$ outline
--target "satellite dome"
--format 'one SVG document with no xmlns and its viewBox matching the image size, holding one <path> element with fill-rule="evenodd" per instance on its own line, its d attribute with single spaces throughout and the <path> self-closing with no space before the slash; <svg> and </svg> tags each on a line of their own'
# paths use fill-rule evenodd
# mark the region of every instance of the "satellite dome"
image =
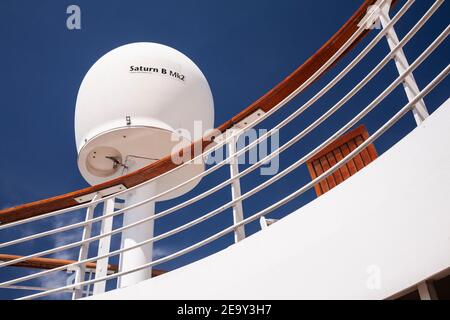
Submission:
<svg viewBox="0 0 450 320">
<path fill-rule="evenodd" d="M 173 138 L 173 133 L 180 129 L 190 134 L 182 138 L 185 143 L 190 143 L 194 136 L 194 124 L 197 120 L 201 123 L 203 132 L 195 134 L 197 139 L 205 130 L 213 128 L 214 116 L 213 97 L 207 81 L 200 69 L 188 57 L 176 50 L 167 46 L 155 43 L 132 43 L 112 50 L 99 59 L 91 68 L 83 79 L 77 96 L 75 116 L 75 132 L 78 155 L 78 165 L 81 173 L 88 183 L 93 185 L 109 180 L 138 169 L 170 154 L 180 142 Z M 188 179 L 204 170 L 203 164 L 193 164 L 165 177 L 162 181 L 158 181 L 158 193 L 178 184 L 184 179 Z M 169 198 L 183 193 L 194 187 L 196 182 L 183 187 L 175 194 L 171 194 Z"/>
</svg>

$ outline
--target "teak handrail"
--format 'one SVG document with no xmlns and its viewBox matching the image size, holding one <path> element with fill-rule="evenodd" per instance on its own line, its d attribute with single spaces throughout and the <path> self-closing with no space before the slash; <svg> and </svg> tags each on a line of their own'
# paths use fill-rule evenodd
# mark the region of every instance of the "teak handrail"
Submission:
<svg viewBox="0 0 450 320">
<path fill-rule="evenodd" d="M 368 7 L 374 4 L 377 0 L 366 0 L 354 14 L 322 47 L 291 74 L 244 110 L 217 128 L 220 132 L 224 132 L 236 123 L 241 121 L 259 109 L 265 112 L 270 110 L 309 79 L 327 61 L 338 51 L 355 32 L 358 28 L 358 24 L 366 14 Z M 171 154 L 153 163 L 134 172 L 100 184 L 58 196 L 5 209 L 0 211 L 0 223 L 4 224 L 25 219 L 74 206 L 80 204 L 74 199 L 82 196 L 100 191 L 121 184 L 128 188 L 132 187 L 163 174 L 178 166 L 172 161 Z M 209 136 L 194 142 L 188 147 L 177 152 L 181 154 L 190 149 L 191 158 L 197 155 L 193 152 L 199 149 L 203 152 L 208 145 L 212 143 Z M 370 29 L 366 29 L 361 34 L 334 63 L 338 61 L 366 35 Z"/>
</svg>

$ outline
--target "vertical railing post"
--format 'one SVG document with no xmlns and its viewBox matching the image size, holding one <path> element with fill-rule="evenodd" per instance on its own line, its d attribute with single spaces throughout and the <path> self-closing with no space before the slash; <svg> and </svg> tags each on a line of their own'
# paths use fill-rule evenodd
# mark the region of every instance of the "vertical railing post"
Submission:
<svg viewBox="0 0 450 320">
<path fill-rule="evenodd" d="M 421 300 L 438 300 L 438 298 L 435 287 L 434 286 L 433 281 L 429 280 L 427 280 L 418 284 L 417 288 L 418 288 L 419 295 Z"/>
<path fill-rule="evenodd" d="M 91 293 L 92 284 L 88 284 L 85 289 L 84 294 L 85 296 L 89 296 Z M 89 270 L 88 273 L 88 281 L 92 280 L 93 276 L 93 270 Z"/>
<path fill-rule="evenodd" d="M 239 136 L 233 134 L 233 130 L 229 130 L 231 137 L 228 143 L 228 147 L 230 160 L 230 177 L 233 178 L 239 174 L 239 169 L 238 156 L 236 156 L 237 148 L 237 143 Z M 243 212 L 243 208 L 242 201 L 239 201 L 234 204 L 232 208 L 233 212 L 233 223 L 235 224 L 240 222 L 244 219 Z M 231 182 L 231 185 L 232 201 L 241 196 L 241 189 L 240 182 L 239 178 Z M 235 229 L 234 234 L 235 242 L 242 241 L 245 237 L 245 226 L 241 226 Z"/>
<path fill-rule="evenodd" d="M 74 283 L 79 283 L 84 281 L 85 277 L 86 269 L 85 264 L 80 264 L 76 272 Z M 86 260 L 88 256 L 89 246 L 89 242 L 88 242 L 81 245 L 80 248 L 78 261 Z M 92 223 L 87 223 L 83 229 L 82 240 L 90 239 L 91 235 L 92 227 Z M 93 218 L 96 204 L 88 207 L 86 211 L 86 216 L 85 221 L 89 221 Z M 78 286 L 80 287 L 75 287 L 72 297 L 72 299 L 80 299 L 83 295 L 83 290 L 82 286 Z M 96 193 L 91 201 L 93 202 L 97 200 L 101 197 L 99 193 Z"/>
<path fill-rule="evenodd" d="M 418 86 L 412 73 L 411 73 L 403 80 L 403 85 L 408 101 L 413 100 L 416 95 L 420 93 Z M 424 100 L 420 99 L 414 106 L 412 110 L 417 125 L 419 125 L 429 116 Z M 400 76 L 403 74 L 409 66 L 409 64 L 402 48 L 397 50 L 394 58 L 396 67 Z M 391 1 L 387 1 L 386 4 L 381 7 L 379 11 L 379 17 L 382 27 L 385 28 L 390 22 L 389 12 Z M 390 50 L 393 50 L 400 42 L 393 26 L 386 31 L 386 37 Z"/>
<path fill-rule="evenodd" d="M 106 276 L 108 272 L 108 267 L 109 257 L 105 257 L 97 260 L 95 274 L 95 279 L 97 279 Z M 111 235 L 100 238 L 99 243 L 98 252 L 98 256 L 110 253 Z M 102 220 L 101 227 L 101 235 L 112 231 L 113 223 L 113 216 L 106 218 Z M 107 199 L 104 203 L 103 214 L 104 216 L 108 214 L 113 213 L 115 208 L 115 198 L 110 198 L 112 199 Z M 105 292 L 106 286 L 106 281 L 99 281 L 94 284 L 93 295 Z"/>
</svg>

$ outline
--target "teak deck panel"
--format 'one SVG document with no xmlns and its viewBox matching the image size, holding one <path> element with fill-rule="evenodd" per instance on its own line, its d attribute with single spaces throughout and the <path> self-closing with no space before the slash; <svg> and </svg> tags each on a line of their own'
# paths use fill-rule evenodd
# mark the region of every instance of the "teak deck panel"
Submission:
<svg viewBox="0 0 450 320">
<path fill-rule="evenodd" d="M 369 136 L 367 130 L 364 125 L 360 125 L 359 127 L 345 134 L 332 143 L 327 146 L 320 152 L 307 161 L 307 167 L 312 179 L 316 178 L 325 172 L 364 142 Z M 328 177 L 315 185 L 316 196 L 320 196 L 359 171 L 369 164 L 378 157 L 374 144 L 370 144 L 345 164 L 338 170 Z"/>
</svg>

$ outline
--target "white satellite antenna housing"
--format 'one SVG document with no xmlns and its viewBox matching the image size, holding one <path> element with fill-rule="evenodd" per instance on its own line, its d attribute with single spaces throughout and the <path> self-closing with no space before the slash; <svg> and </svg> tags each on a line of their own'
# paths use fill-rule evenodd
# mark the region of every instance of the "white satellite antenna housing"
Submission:
<svg viewBox="0 0 450 320">
<path fill-rule="evenodd" d="M 75 117 L 75 130 L 79 170 L 88 183 L 93 185 L 112 179 L 139 169 L 170 154 L 177 145 L 191 143 L 195 138 L 199 138 L 204 131 L 213 128 L 214 110 L 212 94 L 206 78 L 198 67 L 188 57 L 176 50 L 164 45 L 153 43 L 132 43 L 112 50 L 99 59 L 90 69 L 83 80 L 77 97 Z M 125 199 L 128 205 L 141 201 L 152 195 L 158 194 L 204 171 L 204 164 L 190 164 L 156 182 L 152 182 L 132 193 Z M 124 252 L 121 257 L 120 266 L 121 271 L 129 270 L 152 260 L 152 244 Z M 153 220 L 126 230 L 122 234 L 122 246 L 127 247 L 153 237 Z M 154 214 L 154 201 L 128 211 L 124 215 L 124 226 Z M 124 287 L 149 278 L 152 270 L 147 269 L 122 276 L 119 280 L 119 286 Z M 197 180 L 157 199 L 161 201 L 176 197 L 189 191 L 200 181 Z M 202 125 L 202 132 L 194 132 L 194 125 L 196 121 Z M 179 129 L 183 129 L 183 137 L 176 133 Z"/>
</svg>

